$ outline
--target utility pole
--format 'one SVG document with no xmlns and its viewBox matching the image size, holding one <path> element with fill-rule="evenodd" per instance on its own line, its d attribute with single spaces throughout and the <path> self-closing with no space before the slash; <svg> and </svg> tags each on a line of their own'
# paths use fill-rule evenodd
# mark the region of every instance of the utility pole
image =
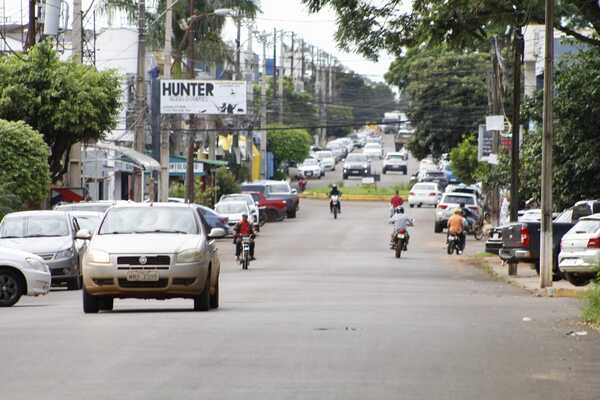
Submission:
<svg viewBox="0 0 600 400">
<path fill-rule="evenodd" d="M 293 31 L 291 34 L 291 48 L 290 69 L 290 78 L 291 76 L 292 85 L 295 91 L 295 84 L 296 80 L 294 74 L 294 63 L 295 57 L 294 59 L 295 43 L 295 34 Z"/>
<path fill-rule="evenodd" d="M 247 165 L 249 173 L 249 180 L 252 181 L 253 163 L 253 131 L 254 127 L 252 126 L 248 131 L 246 137 L 246 145 Z M 248 24 L 247 35 L 248 35 L 247 44 L 247 55 L 244 60 L 253 60 L 253 28 L 251 24 Z M 244 80 L 251 82 L 253 81 L 252 69 L 252 61 L 249 69 L 244 68 Z M 248 99 L 253 99 L 253 91 L 252 86 L 250 83 L 247 87 L 247 95 Z M 257 110 L 252 110 L 253 115 Z M 248 104 L 254 104 L 252 100 Z M 247 78 L 248 76 L 252 77 L 248 80 Z M 245 61 L 244 66 L 248 65 Z"/>
<path fill-rule="evenodd" d="M 159 200 L 167 203 L 169 194 L 169 162 L 170 150 L 169 133 L 171 126 L 171 117 L 167 116 L 164 122 L 160 137 L 160 179 Z M 164 50 L 163 79 L 170 79 L 171 75 L 172 37 L 173 33 L 172 14 L 173 0 L 167 0 L 166 3 L 165 29 Z"/>
<path fill-rule="evenodd" d="M 305 60 L 305 43 L 303 38 L 301 41 L 301 83 L 302 91 L 304 91 L 305 75 L 306 71 Z"/>
<path fill-rule="evenodd" d="M 144 153 L 145 147 L 145 125 L 146 103 L 145 76 L 145 0 L 138 0 L 138 41 L 137 64 L 136 91 L 136 112 L 134 144 L 134 149 L 140 153 Z M 134 183 L 134 200 L 140 202 L 144 200 L 144 189 L 143 178 L 144 170 L 140 168 L 135 174 Z"/>
<path fill-rule="evenodd" d="M 523 37 L 521 27 L 515 27 L 514 38 L 513 87 L 513 104 L 512 127 L 512 151 L 511 176 L 510 221 L 515 223 L 518 219 L 518 212 L 520 200 L 519 195 L 520 147 L 520 117 L 521 95 L 521 71 L 524 48 Z"/>
<path fill-rule="evenodd" d="M 82 5 L 81 0 L 73 0 L 73 7 L 72 40 L 72 59 L 74 63 L 81 64 L 83 59 L 82 15 Z M 82 187 L 82 166 L 81 162 L 82 154 L 81 143 L 77 142 L 72 145 L 69 151 L 69 161 L 67 177 L 67 186 L 74 188 L 78 188 Z"/>
<path fill-rule="evenodd" d="M 36 17 L 35 12 L 36 4 L 36 0 L 29 0 L 28 9 L 28 28 L 26 40 L 24 46 L 24 50 L 27 50 L 35 45 L 36 41 Z"/>
<path fill-rule="evenodd" d="M 266 49 L 267 43 L 265 35 L 262 42 L 263 46 L 262 58 L 263 62 L 263 69 L 261 79 L 261 94 L 260 103 L 261 107 L 260 128 L 261 128 L 260 135 L 260 139 L 261 169 L 261 179 L 268 179 L 267 164 L 267 133 L 266 129 L 267 125 L 267 100 L 266 96 L 267 92 L 267 72 Z"/>
<path fill-rule="evenodd" d="M 195 152 L 196 116 L 193 114 L 189 114 L 189 123 L 190 133 L 188 137 L 188 142 L 186 166 L 186 184 L 185 197 L 187 203 L 193 203 L 195 196 L 195 187 L 194 164 Z M 187 67 L 189 79 L 195 79 L 194 64 L 194 30 L 193 28 L 195 23 L 194 0 L 188 0 L 188 9 L 190 20 L 187 32 Z"/>
<path fill-rule="evenodd" d="M 280 69 L 279 67 L 281 73 L 279 79 L 279 116 L 278 120 L 279 124 L 283 124 L 284 100 L 284 89 L 285 65 L 285 46 L 283 38 L 283 32 L 282 30 L 280 40 Z"/>
<path fill-rule="evenodd" d="M 544 288 L 552 286 L 553 255 L 553 242 L 552 219 L 553 201 L 552 197 L 553 187 L 552 179 L 553 171 L 553 109 L 552 105 L 553 97 L 553 77 L 554 45 L 554 31 L 553 27 L 554 17 L 554 0 L 545 0 L 545 57 L 544 80 L 544 97 L 542 159 L 542 173 L 541 192 L 542 208 L 540 258 L 540 288 Z"/>
<path fill-rule="evenodd" d="M 274 28 L 273 33 L 273 99 L 277 98 L 277 62 L 276 63 L 277 55 L 277 33 L 276 28 Z"/>
</svg>

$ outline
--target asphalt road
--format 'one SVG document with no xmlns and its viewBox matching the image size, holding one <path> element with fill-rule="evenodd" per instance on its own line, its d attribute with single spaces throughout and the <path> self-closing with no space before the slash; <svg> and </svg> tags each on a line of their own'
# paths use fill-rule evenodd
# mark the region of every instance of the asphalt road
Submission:
<svg viewBox="0 0 600 400">
<path fill-rule="evenodd" d="M 207 313 L 193 312 L 191 300 L 153 301 L 135 300 L 115 301 L 115 312 L 83 315 L 80 292 L 55 291 L 43 298 L 25 298 L 13 308 L 0 309 L 1 377 L 0 398 L 5 399 L 266 399 L 488 399 L 594 399 L 600 398 L 600 335 L 577 323 L 578 305 L 576 300 L 534 297 L 521 290 L 490 279 L 486 274 L 464 263 L 459 257 L 444 255 L 443 236 L 433 234 L 432 209 L 409 210 L 416 221 L 408 254 L 398 261 L 388 248 L 387 205 L 379 203 L 344 203 L 341 218 L 333 221 L 324 202 L 304 201 L 298 219 L 267 225 L 257 241 L 257 261 L 245 272 L 233 263 L 231 242 L 220 242 L 223 269 L 221 277 L 221 308 Z M 480 252 L 481 244 L 469 242 L 468 253 Z M 588 330 L 588 336 L 571 337 L 566 332 Z"/>
<path fill-rule="evenodd" d="M 336 171 L 328 171 L 324 177 L 320 179 L 309 179 L 307 186 L 307 190 L 320 187 L 328 186 L 334 183 L 338 184 L 343 181 L 345 186 L 354 186 L 362 184 L 362 177 L 351 177 L 345 180 L 343 178 L 343 162 L 339 162 L 336 167 Z M 408 184 L 411 175 L 418 171 L 419 162 L 410 154 L 408 162 L 408 173 L 404 176 L 402 172 L 393 171 L 389 172 L 385 175 L 381 174 L 381 180 L 377 185 L 384 186 L 391 186 Z M 384 149 L 386 153 L 394 150 L 393 135 L 384 135 Z M 382 161 L 374 161 L 373 166 L 374 170 L 381 171 L 382 165 Z M 356 149 L 355 152 L 361 152 L 361 149 Z"/>
</svg>

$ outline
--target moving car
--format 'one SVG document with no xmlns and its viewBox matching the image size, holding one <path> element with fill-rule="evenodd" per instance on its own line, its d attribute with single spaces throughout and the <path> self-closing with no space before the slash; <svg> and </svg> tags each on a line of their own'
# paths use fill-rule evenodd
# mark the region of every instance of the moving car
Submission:
<svg viewBox="0 0 600 400">
<path fill-rule="evenodd" d="M 269 197 L 282 199 L 286 201 L 287 211 L 287 218 L 296 218 L 297 213 L 299 209 L 300 200 L 294 188 L 293 190 L 287 181 L 266 181 L 265 195 Z"/>
<path fill-rule="evenodd" d="M 387 153 L 383 161 L 383 165 L 382 172 L 384 174 L 389 171 L 399 171 L 406 175 L 408 174 L 407 162 L 404 154 L 400 152 L 391 152 Z"/>
<path fill-rule="evenodd" d="M 320 151 L 316 151 L 314 154 L 314 158 L 318 159 L 320 161 L 322 168 L 326 171 L 333 171 L 335 170 L 336 160 L 334 155 L 331 151 L 327 150 L 324 150 Z"/>
<path fill-rule="evenodd" d="M 348 156 L 345 161 L 343 167 L 343 179 L 346 179 L 350 176 L 371 176 L 371 164 L 366 154 L 357 154 L 353 153 Z"/>
<path fill-rule="evenodd" d="M 231 200 L 229 201 L 225 201 L 215 204 L 215 212 L 223 216 L 228 218 L 228 223 L 230 227 L 234 226 L 242 220 L 242 215 L 244 214 L 248 215 L 248 219 L 249 223 L 255 225 L 256 223 L 253 216 L 250 212 L 250 210 L 246 201 L 235 201 Z"/>
<path fill-rule="evenodd" d="M 440 199 L 442 194 L 437 184 L 435 183 L 416 183 L 411 189 L 409 193 L 408 202 L 411 208 L 415 206 L 420 207 L 423 205 L 436 206 Z"/>
<path fill-rule="evenodd" d="M 215 227 L 211 231 L 196 205 L 171 203 L 138 203 L 116 206 L 108 210 L 104 219 L 94 235 L 83 229 L 76 234 L 79 239 L 90 241 L 83 262 L 83 312 L 90 313 L 113 309 L 114 298 L 162 299 L 177 298 L 194 299 L 194 310 L 205 311 L 219 306 L 219 284 L 220 262 L 213 238 L 223 235 L 223 231 Z"/>
<path fill-rule="evenodd" d="M 325 173 L 321 166 L 320 160 L 313 158 L 306 158 L 303 162 L 298 168 L 298 175 L 307 178 L 316 178 L 320 179 Z"/>
<path fill-rule="evenodd" d="M 0 248 L 0 307 L 10 307 L 17 303 L 22 295 L 35 296 L 44 295 L 49 292 L 51 284 L 51 276 L 49 268 L 42 258 L 34 254 L 14 249 L 4 248 Z"/>
<path fill-rule="evenodd" d="M 475 213 L 480 214 L 480 209 L 478 205 L 476 196 L 472 194 L 462 193 L 444 193 L 440 201 L 437 206 L 434 219 L 434 233 L 441 233 L 447 226 L 447 221 L 453 213 L 454 209 L 458 208 L 462 203 L 464 205 Z"/>
<path fill-rule="evenodd" d="M 331 142 L 327 144 L 326 149 L 333 153 L 336 162 L 341 160 L 346 157 L 347 153 L 347 150 L 345 146 L 340 143 L 336 142 Z"/>
<path fill-rule="evenodd" d="M 252 195 L 245 193 L 238 193 L 236 194 L 230 194 L 221 196 L 219 203 L 230 201 L 241 201 L 246 202 L 249 210 L 250 214 L 249 213 L 250 220 L 254 225 L 257 230 L 260 230 L 260 209 Z"/>
<path fill-rule="evenodd" d="M 365 155 L 370 159 L 375 159 L 380 160 L 383 156 L 383 148 L 377 143 L 368 143 L 364 146 L 363 150 L 363 154 Z"/>
<path fill-rule="evenodd" d="M 594 279 L 600 271 L 600 214 L 595 214 L 581 219 L 562 237 L 558 260 L 559 268 L 567 280 L 575 286 L 582 286 L 586 285 Z"/>
<path fill-rule="evenodd" d="M 52 285 L 66 283 L 69 290 L 77 290 L 81 288 L 79 253 L 81 246 L 76 243 L 75 234 L 80 228 L 76 220 L 68 213 L 61 211 L 27 211 L 7 214 L 0 224 L 0 247 L 17 249 L 33 253 L 39 256 L 48 264 L 52 277 Z"/>
</svg>

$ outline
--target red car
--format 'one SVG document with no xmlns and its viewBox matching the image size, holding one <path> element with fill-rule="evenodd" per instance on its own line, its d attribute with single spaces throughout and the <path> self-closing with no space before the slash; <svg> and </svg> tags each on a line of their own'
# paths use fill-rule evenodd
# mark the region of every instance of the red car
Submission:
<svg viewBox="0 0 600 400">
<path fill-rule="evenodd" d="M 251 194 L 254 199 L 258 204 L 260 209 L 260 219 L 264 218 L 270 222 L 277 221 L 281 221 L 285 219 L 287 211 L 287 204 L 286 200 L 280 199 L 267 198 L 262 192 L 258 192 L 242 190 L 242 193 L 246 193 Z"/>
</svg>

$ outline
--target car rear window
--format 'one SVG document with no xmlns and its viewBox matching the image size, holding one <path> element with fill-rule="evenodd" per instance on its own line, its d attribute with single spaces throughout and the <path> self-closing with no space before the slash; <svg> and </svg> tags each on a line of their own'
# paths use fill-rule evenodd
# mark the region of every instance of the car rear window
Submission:
<svg viewBox="0 0 600 400">
<path fill-rule="evenodd" d="M 264 193 L 265 191 L 265 187 L 260 185 L 242 185 L 241 187 L 242 191 L 247 192 L 257 192 Z"/>
<path fill-rule="evenodd" d="M 428 177 L 440 178 L 444 178 L 446 177 L 445 173 L 441 172 L 427 172 L 426 175 Z"/>
<path fill-rule="evenodd" d="M 418 184 L 413 187 L 413 190 L 429 190 L 429 191 L 438 189 L 437 188 L 436 185 L 432 184 Z"/>
<path fill-rule="evenodd" d="M 290 189 L 288 185 L 286 184 L 274 184 L 270 185 L 270 191 L 271 193 L 280 194 L 288 194 L 290 193 Z"/>
<path fill-rule="evenodd" d="M 466 205 L 472 205 L 476 203 L 472 197 L 451 195 L 446 195 L 443 200 L 442 202 L 444 203 L 455 204 L 459 204 L 463 203 Z"/>
<path fill-rule="evenodd" d="M 581 220 L 572 228 L 571 232 L 574 233 L 593 233 L 599 230 L 600 228 L 600 220 Z"/>
</svg>

